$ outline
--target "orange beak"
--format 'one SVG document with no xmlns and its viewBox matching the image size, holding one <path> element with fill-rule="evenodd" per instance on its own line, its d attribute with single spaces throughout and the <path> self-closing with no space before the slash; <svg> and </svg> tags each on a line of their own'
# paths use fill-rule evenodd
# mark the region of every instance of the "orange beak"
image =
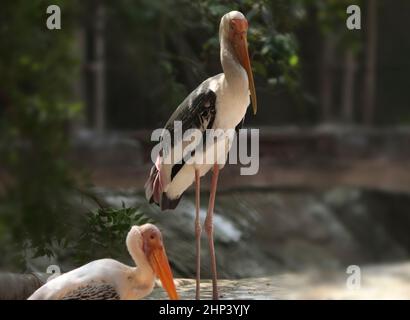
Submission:
<svg viewBox="0 0 410 320">
<path fill-rule="evenodd" d="M 164 248 L 162 245 L 155 248 L 153 248 L 148 256 L 149 261 L 155 273 L 160 280 L 163 287 L 166 291 L 168 295 L 171 300 L 178 300 L 179 298 L 178 294 L 176 290 L 172 273 L 166 253 Z"/>
<path fill-rule="evenodd" d="M 247 36 L 247 32 L 248 26 L 247 20 L 241 19 L 232 19 L 231 21 L 233 29 L 231 36 L 231 41 L 233 45 L 235 52 L 240 63 L 246 71 L 248 77 L 249 87 L 251 97 L 251 101 L 253 109 L 255 115 L 257 111 L 257 104 L 256 93 L 252 71 L 248 50 Z"/>
</svg>

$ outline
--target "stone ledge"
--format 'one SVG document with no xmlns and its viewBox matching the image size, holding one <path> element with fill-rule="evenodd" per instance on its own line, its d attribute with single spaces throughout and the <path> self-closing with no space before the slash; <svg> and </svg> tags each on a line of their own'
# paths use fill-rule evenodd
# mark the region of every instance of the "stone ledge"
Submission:
<svg viewBox="0 0 410 320">
<path fill-rule="evenodd" d="M 346 286 L 346 280 L 349 275 L 343 270 L 309 270 L 305 272 L 287 273 L 265 277 L 251 278 L 232 280 L 219 280 L 220 299 L 225 300 L 282 300 L 315 299 L 320 300 L 329 299 L 333 300 L 390 299 L 410 299 L 410 262 L 396 263 L 365 266 L 361 268 L 361 289 L 350 290 Z M 29 274 L 0 274 L 0 299 L 26 299 L 46 278 L 44 274 L 37 275 Z M 181 300 L 193 299 L 195 295 L 195 279 L 175 279 Z M 201 280 L 201 298 L 207 300 L 211 299 L 211 293 L 212 289 L 210 280 Z M 164 299 L 169 299 L 161 286 L 157 283 L 152 294 L 146 298 L 147 300 Z"/>
</svg>

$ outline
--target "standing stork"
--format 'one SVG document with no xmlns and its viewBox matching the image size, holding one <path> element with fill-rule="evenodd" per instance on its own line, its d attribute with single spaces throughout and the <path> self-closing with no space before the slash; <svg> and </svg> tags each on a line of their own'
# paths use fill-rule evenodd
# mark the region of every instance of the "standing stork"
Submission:
<svg viewBox="0 0 410 320">
<path fill-rule="evenodd" d="M 157 275 L 171 299 L 178 299 L 172 274 L 163 244 L 161 234 L 158 228 L 150 223 L 139 227 L 134 225 L 127 235 L 126 242 L 127 248 L 137 267 L 129 267 L 115 260 L 109 259 L 96 260 L 53 279 L 48 282 L 33 293 L 28 299 L 33 300 L 128 300 L 141 299 L 152 292 Z"/>
<path fill-rule="evenodd" d="M 175 130 L 175 121 L 180 121 L 182 125 L 182 131 L 185 132 L 189 129 L 198 129 L 204 134 L 210 129 L 219 129 L 225 132 L 236 128 L 243 120 L 251 98 L 254 113 L 256 113 L 257 107 L 254 83 L 248 51 L 247 38 L 248 23 L 244 15 L 237 11 L 231 11 L 222 17 L 219 30 L 220 50 L 220 56 L 223 72 L 206 80 L 195 89 L 179 106 L 165 125 L 165 129 L 172 134 Z M 200 178 L 212 169 L 213 173 L 211 183 L 209 204 L 204 226 L 208 237 L 211 260 L 211 264 L 213 291 L 213 299 L 218 299 L 216 262 L 213 237 L 213 214 L 219 170 L 225 165 L 230 144 L 229 135 L 224 135 L 223 139 L 213 143 L 207 144 L 202 156 L 207 161 L 188 163 L 175 156 L 171 158 L 160 152 L 155 164 L 145 185 L 146 196 L 149 201 L 158 204 L 162 210 L 175 208 L 185 190 L 195 181 L 195 193 L 196 211 L 195 226 L 196 248 L 196 299 L 200 298 L 200 243 L 201 229 L 199 213 L 200 209 Z M 171 144 L 171 153 L 178 147 L 187 147 L 186 142 L 174 140 Z M 216 152 L 217 157 L 205 157 L 210 152 Z M 199 154 L 195 154 L 196 159 Z"/>
</svg>

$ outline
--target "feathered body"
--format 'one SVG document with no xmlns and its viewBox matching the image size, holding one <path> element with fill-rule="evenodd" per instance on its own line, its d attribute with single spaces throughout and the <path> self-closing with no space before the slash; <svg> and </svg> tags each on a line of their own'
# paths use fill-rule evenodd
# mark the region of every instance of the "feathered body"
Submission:
<svg viewBox="0 0 410 320">
<path fill-rule="evenodd" d="M 184 132 L 189 129 L 198 129 L 202 131 L 209 129 L 220 129 L 224 130 L 235 129 L 244 118 L 247 109 L 250 104 L 248 74 L 239 61 L 229 40 L 229 28 L 228 19 L 234 19 L 234 15 L 244 18 L 238 11 L 230 16 L 225 15 L 221 22 L 219 30 L 221 62 L 224 73 L 219 74 L 206 80 L 193 91 L 179 106 L 168 121 L 165 128 L 173 135 L 173 121 L 182 121 L 182 128 Z M 172 209 L 176 207 L 183 192 L 195 181 L 195 169 L 199 170 L 201 176 L 205 175 L 217 161 L 221 169 L 225 164 L 230 145 L 229 140 L 232 136 L 226 135 L 225 139 L 217 139 L 217 145 L 209 144 L 203 155 L 194 155 L 203 159 L 212 159 L 212 161 L 203 161 L 199 164 L 188 164 L 181 162 L 180 158 L 172 159 L 172 163 L 164 163 L 163 154 L 159 156 L 151 171 L 150 176 L 145 186 L 147 199 L 160 205 L 161 209 Z M 206 157 L 206 152 L 213 152 L 218 158 Z M 175 148 L 177 143 L 183 143 L 180 141 L 175 143 L 171 148 Z"/>
<path fill-rule="evenodd" d="M 150 294 L 154 286 L 155 276 L 151 268 L 141 267 L 131 267 L 111 259 L 101 259 L 89 263 L 81 267 L 59 276 L 48 282 L 34 293 L 29 299 L 34 300 L 64 300 L 68 299 L 81 300 L 92 300 L 119 299 L 123 300 L 136 299 L 140 299 Z"/>
<path fill-rule="evenodd" d="M 150 259 L 148 252 L 158 250 L 154 247 L 159 243 L 158 251 L 163 253 L 166 258 L 162 243 L 161 235 L 158 229 L 150 223 L 140 227 L 135 226 L 131 228 L 126 240 L 126 244 L 129 252 L 136 264 L 136 267 L 131 267 L 112 259 L 102 259 L 93 261 L 83 266 L 61 275 L 49 281 L 30 296 L 28 300 L 65 300 L 69 299 L 80 300 L 131 300 L 140 299 L 150 294 L 154 287 L 156 276 L 155 267 Z M 172 279 L 167 259 L 162 266 L 168 274 L 168 280 Z M 176 296 L 176 292 L 172 282 L 169 287 L 163 284 L 166 290 L 170 292 Z M 165 280 L 160 275 L 161 281 Z"/>
</svg>

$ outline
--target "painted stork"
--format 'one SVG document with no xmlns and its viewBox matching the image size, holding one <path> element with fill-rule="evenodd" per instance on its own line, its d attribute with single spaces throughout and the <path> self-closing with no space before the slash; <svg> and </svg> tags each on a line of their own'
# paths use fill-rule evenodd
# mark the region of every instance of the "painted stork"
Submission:
<svg viewBox="0 0 410 320">
<path fill-rule="evenodd" d="M 185 133 L 189 129 L 198 129 L 204 133 L 211 129 L 232 130 L 242 123 L 251 98 L 254 114 L 257 110 L 255 88 L 248 51 L 247 38 L 248 23 L 244 15 L 237 11 L 231 11 L 222 17 L 219 30 L 220 50 L 220 56 L 223 72 L 206 80 L 195 89 L 179 106 L 165 125 L 165 129 L 172 134 L 176 120 L 182 122 L 182 129 Z M 164 154 L 160 152 L 155 164 L 145 185 L 146 196 L 149 201 L 158 204 L 162 210 L 175 208 L 185 190 L 195 181 L 195 194 L 196 210 L 195 227 L 196 249 L 196 299 L 200 298 L 200 243 L 201 229 L 199 213 L 200 209 L 200 177 L 205 175 L 210 169 L 214 170 L 211 182 L 209 204 L 204 226 L 208 237 L 211 260 L 211 266 L 213 290 L 213 299 L 218 299 L 216 262 L 213 238 L 213 214 L 219 170 L 225 165 L 230 144 L 228 135 L 223 139 L 208 145 L 202 153 L 203 157 L 211 150 L 217 149 L 216 155 L 210 162 L 194 163 L 189 164 L 178 158 L 174 158 L 169 161 L 164 161 Z M 185 148 L 184 141 L 172 141 L 170 150 L 176 149 L 179 142 Z M 223 157 L 219 157 L 222 151 Z"/>
<path fill-rule="evenodd" d="M 179 299 L 176 290 L 172 274 L 164 247 L 161 234 L 158 228 L 150 223 L 140 226 L 133 226 L 127 235 L 126 242 L 127 248 L 137 267 L 131 267 L 111 259 L 103 259 L 94 261 L 55 278 L 51 280 L 34 292 L 28 299 L 33 300 L 131 300 L 140 299 L 150 294 L 154 287 L 156 275 L 158 276 L 170 299 Z"/>
</svg>

